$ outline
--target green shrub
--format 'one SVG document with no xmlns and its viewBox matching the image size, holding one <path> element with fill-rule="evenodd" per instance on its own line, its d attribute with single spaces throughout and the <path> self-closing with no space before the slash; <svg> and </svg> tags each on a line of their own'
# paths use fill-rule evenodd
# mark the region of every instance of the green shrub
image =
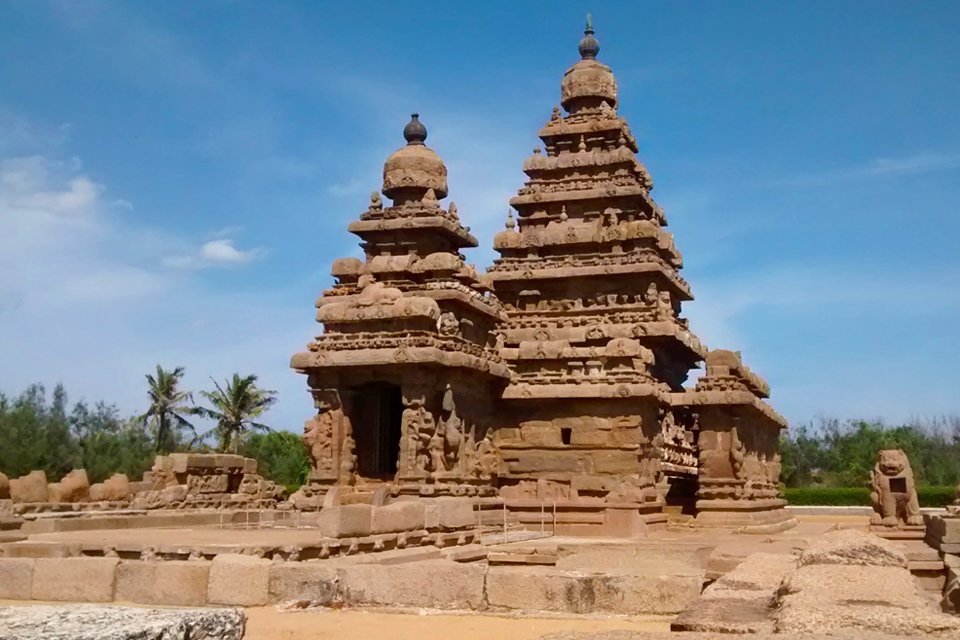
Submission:
<svg viewBox="0 0 960 640">
<path fill-rule="evenodd" d="M 800 488 L 785 488 L 785 496 L 789 504 L 797 506 L 870 506 L 870 489 L 866 487 L 800 487 Z M 943 507 L 953 502 L 957 488 L 949 486 L 923 486 L 918 489 L 918 499 L 921 507 Z"/>
</svg>

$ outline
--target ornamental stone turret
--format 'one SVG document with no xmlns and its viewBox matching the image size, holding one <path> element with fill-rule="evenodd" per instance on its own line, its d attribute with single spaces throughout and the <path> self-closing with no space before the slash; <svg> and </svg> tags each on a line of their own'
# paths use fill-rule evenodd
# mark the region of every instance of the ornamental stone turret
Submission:
<svg viewBox="0 0 960 640">
<path fill-rule="evenodd" d="M 390 479 L 394 493 L 477 495 L 494 491 L 492 479 L 497 472 L 488 431 L 493 403 L 510 371 L 495 348 L 494 332 L 504 315 L 485 278 L 464 261 L 459 249 L 477 246 L 477 241 L 462 224 L 453 202 L 445 209 L 440 201 L 447 196 L 446 166 L 437 154 L 425 145 L 427 132 L 416 113 L 404 129 L 405 145 L 385 160 L 382 191 L 393 203 L 386 207 L 377 191 L 372 194 L 369 206 L 348 229 L 361 238 L 366 259 L 342 258 L 334 262 L 331 273 L 337 282 L 317 300 L 317 320 L 324 325 L 324 332 L 291 359 L 291 367 L 306 375 L 318 412 L 305 426 L 304 438 L 314 464 L 306 491 L 317 497 L 330 486 L 354 486 L 359 489 Z"/>
</svg>

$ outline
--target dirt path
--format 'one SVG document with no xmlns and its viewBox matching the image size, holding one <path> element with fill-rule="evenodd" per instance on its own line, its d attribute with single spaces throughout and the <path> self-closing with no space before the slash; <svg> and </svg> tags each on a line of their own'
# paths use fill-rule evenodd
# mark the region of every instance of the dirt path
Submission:
<svg viewBox="0 0 960 640">
<path fill-rule="evenodd" d="M 430 640 L 437 638 L 452 638 L 456 640 L 490 640 L 504 638 L 511 640 L 532 640 L 550 632 L 561 631 L 596 631 L 619 630 L 646 631 L 669 631 L 669 617 L 647 617 L 611 619 L 508 617 L 485 615 L 428 614 L 424 615 L 380 612 L 371 610 L 311 611 L 282 612 L 273 607 L 247 608 L 248 622 L 245 640 Z"/>
</svg>

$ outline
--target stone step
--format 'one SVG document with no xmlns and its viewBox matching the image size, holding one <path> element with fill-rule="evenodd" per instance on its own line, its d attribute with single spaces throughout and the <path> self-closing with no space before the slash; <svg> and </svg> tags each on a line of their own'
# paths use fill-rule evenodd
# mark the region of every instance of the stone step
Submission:
<svg viewBox="0 0 960 640">
<path fill-rule="evenodd" d="M 490 565 L 536 565 L 555 566 L 557 562 L 557 556 L 555 552 L 551 554 L 547 553 L 515 553 L 498 551 L 496 552 L 492 551 L 488 553 L 487 560 Z"/>
<path fill-rule="evenodd" d="M 485 559 L 488 553 L 488 548 L 480 544 L 472 544 L 459 547 L 444 549 L 441 552 L 442 557 L 458 562 L 473 562 Z"/>
</svg>

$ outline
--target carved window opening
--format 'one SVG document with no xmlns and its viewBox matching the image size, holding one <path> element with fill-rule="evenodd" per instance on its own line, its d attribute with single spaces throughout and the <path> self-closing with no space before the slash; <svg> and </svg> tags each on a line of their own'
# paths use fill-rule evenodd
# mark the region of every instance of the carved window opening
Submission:
<svg viewBox="0 0 960 640">
<path fill-rule="evenodd" d="M 570 445 L 572 436 L 572 428 L 568 428 L 564 427 L 566 428 L 561 428 L 561 440 L 563 445 Z"/>
<path fill-rule="evenodd" d="M 397 472 L 403 406 L 400 386 L 379 382 L 363 386 L 357 390 L 354 407 L 354 436 L 356 441 L 357 471 L 360 476 L 367 479 L 392 480 Z"/>
</svg>

